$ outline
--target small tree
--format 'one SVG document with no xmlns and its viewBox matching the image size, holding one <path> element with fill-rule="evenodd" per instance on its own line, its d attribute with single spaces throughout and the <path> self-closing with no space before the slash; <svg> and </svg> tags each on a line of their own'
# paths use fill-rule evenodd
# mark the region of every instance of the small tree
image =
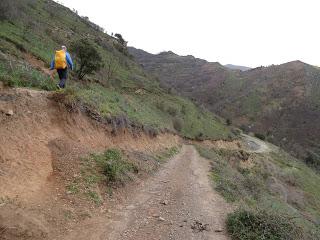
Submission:
<svg viewBox="0 0 320 240">
<path fill-rule="evenodd" d="M 79 62 L 79 66 L 76 72 L 79 79 L 82 80 L 86 75 L 91 74 L 99 70 L 103 67 L 101 55 L 99 53 L 92 43 L 87 39 L 81 39 L 77 41 L 76 41 L 71 44 L 71 49 L 72 51 L 75 55 Z"/>
<path fill-rule="evenodd" d="M 129 56 L 130 55 L 127 48 L 127 44 L 128 42 L 124 40 L 124 39 L 121 34 L 117 33 L 115 35 L 114 33 L 114 37 L 118 40 L 116 41 L 118 42 L 114 43 L 114 47 L 120 52 L 127 56 Z"/>
<path fill-rule="evenodd" d="M 107 75 L 107 79 L 108 81 L 113 78 L 114 78 L 115 74 L 118 69 L 119 66 L 116 60 L 112 58 L 111 58 L 107 61 L 106 65 Z"/>
<path fill-rule="evenodd" d="M 121 34 L 117 33 L 113 36 L 115 36 L 117 38 L 119 43 L 125 47 L 126 47 L 127 43 L 124 39 Z"/>
</svg>

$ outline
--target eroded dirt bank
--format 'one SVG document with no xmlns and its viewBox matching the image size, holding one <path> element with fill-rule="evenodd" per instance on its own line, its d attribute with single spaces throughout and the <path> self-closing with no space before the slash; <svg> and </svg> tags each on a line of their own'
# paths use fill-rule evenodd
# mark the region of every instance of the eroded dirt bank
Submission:
<svg viewBox="0 0 320 240">
<path fill-rule="evenodd" d="M 74 113 L 68 112 L 65 107 L 58 104 L 52 100 L 52 93 L 25 89 L 11 89 L 9 90 L 0 90 L 0 239 L 53 239 L 60 233 L 66 233 L 84 219 L 106 210 L 108 206 L 97 206 L 75 198 L 78 197 L 69 194 L 66 188 L 79 174 L 80 158 L 94 152 L 98 152 L 114 147 L 131 152 L 151 155 L 159 151 L 178 145 L 181 140 L 176 136 L 168 134 L 163 134 L 156 137 L 151 137 L 143 133 L 133 135 L 122 131 L 115 136 L 107 126 L 96 122 L 80 112 Z"/>
<path fill-rule="evenodd" d="M 91 239 L 108 239 L 112 240 L 129 239 L 218 239 L 228 239 L 224 226 L 225 216 L 233 209 L 212 188 L 208 174 L 210 169 L 209 162 L 201 157 L 192 145 L 184 145 L 178 155 L 170 160 L 157 172 L 149 178 L 137 179 L 133 183 L 121 188 L 110 198 L 106 197 L 102 203 L 94 204 L 76 194 L 73 194 L 66 188 L 81 176 L 81 158 L 93 152 L 98 152 L 114 147 L 137 154 L 138 158 L 154 154 L 161 150 L 182 144 L 180 137 L 169 134 L 163 134 L 156 137 L 151 137 L 143 133 L 133 135 L 127 132 L 121 132 L 116 135 L 112 134 L 109 127 L 91 119 L 80 112 L 68 112 L 65 107 L 53 102 L 51 93 L 24 89 L 12 89 L 0 92 L 0 232 L 0 239 Z M 238 141 L 230 142 L 218 141 L 214 142 L 206 141 L 202 144 L 221 148 L 240 149 L 242 144 Z M 97 186 L 97 194 L 105 195 L 108 188 L 104 187 L 100 189 Z M 149 164 L 147 159 L 140 159 L 143 165 Z"/>
</svg>

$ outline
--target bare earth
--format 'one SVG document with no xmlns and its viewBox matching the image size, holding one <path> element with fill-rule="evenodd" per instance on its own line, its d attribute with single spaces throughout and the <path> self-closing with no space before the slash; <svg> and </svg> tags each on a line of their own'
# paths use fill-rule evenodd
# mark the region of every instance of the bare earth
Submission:
<svg viewBox="0 0 320 240">
<path fill-rule="evenodd" d="M 174 240 L 202 239 L 223 240 L 228 238 L 226 234 L 224 224 L 226 216 L 232 209 L 212 187 L 208 175 L 210 167 L 208 161 L 200 157 L 194 147 L 190 145 L 184 145 L 180 153 L 166 164 L 161 170 L 144 182 L 140 184 L 129 199 L 123 204 L 118 206 L 109 216 L 109 221 L 101 219 L 93 219 L 76 229 L 70 235 L 66 235 L 64 239 L 90 239 L 127 240 L 131 239 L 140 240 L 161 240 L 176 239 Z"/>
</svg>

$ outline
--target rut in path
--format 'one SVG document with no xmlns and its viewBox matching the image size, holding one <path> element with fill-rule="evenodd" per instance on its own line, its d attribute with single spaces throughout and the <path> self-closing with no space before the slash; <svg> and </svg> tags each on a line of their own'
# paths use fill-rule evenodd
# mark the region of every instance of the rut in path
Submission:
<svg viewBox="0 0 320 240">
<path fill-rule="evenodd" d="M 223 240 L 228 238 L 226 234 L 224 224 L 227 213 L 233 209 L 213 190 L 208 176 L 210 167 L 208 161 L 200 157 L 194 147 L 189 145 L 185 145 L 179 154 L 164 165 L 162 169 L 152 177 L 137 188 L 134 195 L 130 200 L 115 210 L 115 214 L 106 223 L 101 219 L 95 223 L 91 222 L 77 231 L 73 231 L 75 234 L 68 236 L 64 239 L 91 239 L 126 240 L 166 240 L 171 239 L 180 240 L 198 239 Z"/>
</svg>

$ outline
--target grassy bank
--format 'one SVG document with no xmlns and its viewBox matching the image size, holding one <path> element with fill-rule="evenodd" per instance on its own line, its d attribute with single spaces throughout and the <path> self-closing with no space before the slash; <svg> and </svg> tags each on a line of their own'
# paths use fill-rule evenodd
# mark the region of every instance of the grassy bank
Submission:
<svg viewBox="0 0 320 240">
<path fill-rule="evenodd" d="M 86 76 L 82 81 L 78 80 L 74 73 L 70 72 L 67 84 L 68 90 L 60 92 L 69 99 L 86 108 L 96 112 L 102 117 L 115 118 L 123 118 L 139 126 L 152 129 L 156 132 L 166 130 L 177 133 L 184 137 L 203 139 L 207 138 L 216 139 L 225 139 L 235 137 L 219 118 L 199 107 L 189 100 L 171 94 L 169 90 L 161 88 L 157 79 L 145 73 L 142 67 L 123 48 L 119 48 L 119 43 L 116 38 L 105 33 L 103 29 L 91 22 L 88 18 L 78 16 L 76 12 L 69 9 L 52 1 L 38 0 L 14 1 L 4 0 L 7 8 L 3 18 L 0 22 L 0 80 L 6 85 L 12 87 L 25 87 L 53 91 L 58 80 L 56 75 L 55 82 L 51 80 L 44 69 L 48 68 L 55 49 L 59 49 L 61 45 L 71 46 L 74 41 L 85 38 L 99 53 L 103 67 L 98 71 Z M 79 69 L 79 59 L 74 58 L 75 68 Z M 74 57 L 72 51 L 70 56 Z M 30 62 L 30 58 L 35 60 Z"/>
<path fill-rule="evenodd" d="M 296 159 L 282 151 L 262 154 L 251 153 L 248 159 L 240 157 L 244 155 L 235 150 L 215 149 L 210 149 L 198 146 L 198 150 L 203 157 L 210 159 L 212 166 L 211 175 L 215 188 L 226 200 L 242 207 L 234 213 L 229 215 L 227 222 L 228 230 L 233 239 L 315 239 L 320 239 L 320 230 L 319 226 L 320 218 L 320 177 L 310 168 Z"/>
</svg>

